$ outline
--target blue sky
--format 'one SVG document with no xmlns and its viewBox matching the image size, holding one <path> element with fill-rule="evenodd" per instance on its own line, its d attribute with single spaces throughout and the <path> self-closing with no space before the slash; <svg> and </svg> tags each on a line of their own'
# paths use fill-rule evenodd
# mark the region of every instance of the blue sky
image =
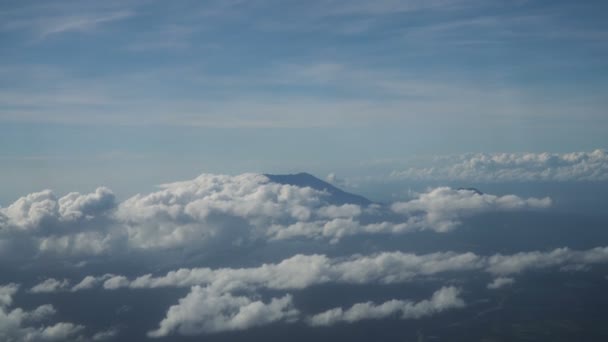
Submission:
<svg viewBox="0 0 608 342">
<path fill-rule="evenodd" d="M 472 152 L 551 152 L 590 151 L 608 146 L 607 83 L 608 22 L 605 15 L 608 5 L 601 1 L 480 1 L 476 0 L 380 1 L 242 1 L 2 1 L 0 9 L 0 153 L 3 203 L 27 192 L 49 187 L 62 191 L 88 189 L 104 183 L 129 193 L 148 185 L 209 172 L 287 172 L 305 170 L 321 174 L 332 172 L 349 176 L 368 172 L 364 165 L 384 160 L 400 160 L 417 156 Z"/>
</svg>

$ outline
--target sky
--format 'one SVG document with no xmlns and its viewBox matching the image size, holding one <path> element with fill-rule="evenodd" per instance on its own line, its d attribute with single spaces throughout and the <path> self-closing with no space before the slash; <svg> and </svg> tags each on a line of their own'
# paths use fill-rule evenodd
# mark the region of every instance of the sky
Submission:
<svg viewBox="0 0 608 342">
<path fill-rule="evenodd" d="M 603 1 L 485 1 L 469 0 L 417 1 L 279 1 L 182 1 L 171 3 L 153 1 L 3 1 L 0 7 L 0 142 L 1 178 L 6 182 L 2 200 L 5 205 L 22 193 L 48 187 L 62 191 L 93 189 L 99 182 L 119 187 L 129 194 L 142 190 L 146 184 L 157 184 L 206 172 L 232 173 L 309 171 L 322 176 L 332 172 L 346 176 L 381 176 L 372 165 L 389 160 L 403 161 L 422 156 L 480 152 L 588 152 L 608 146 L 606 104 L 607 38 L 606 5 Z"/>
<path fill-rule="evenodd" d="M 289 339 L 297 341 L 607 341 L 608 223 L 608 22 L 606 1 L 460 0 L 357 0 L 57 1 L 0 0 L 0 341 L 52 342 L 135 341 L 268 341 Z"/>
</svg>

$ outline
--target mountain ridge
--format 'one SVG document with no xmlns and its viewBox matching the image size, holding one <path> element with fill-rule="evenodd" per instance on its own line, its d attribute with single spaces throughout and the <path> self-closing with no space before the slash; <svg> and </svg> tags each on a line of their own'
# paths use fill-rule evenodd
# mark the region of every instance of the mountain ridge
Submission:
<svg viewBox="0 0 608 342">
<path fill-rule="evenodd" d="M 355 204 L 365 206 L 373 203 L 372 201 L 362 196 L 345 191 L 306 172 L 299 172 L 301 173 L 289 174 L 263 174 L 272 182 L 282 184 L 292 185 L 302 187 L 309 187 L 315 189 L 315 190 L 326 191 L 331 194 L 330 201 L 334 204 L 340 205 L 347 204 Z"/>
</svg>

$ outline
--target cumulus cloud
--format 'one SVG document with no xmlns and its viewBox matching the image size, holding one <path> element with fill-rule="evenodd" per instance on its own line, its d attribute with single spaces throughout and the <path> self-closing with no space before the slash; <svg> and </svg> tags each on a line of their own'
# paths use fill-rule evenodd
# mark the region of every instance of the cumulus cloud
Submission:
<svg viewBox="0 0 608 342">
<path fill-rule="evenodd" d="M 539 199 L 535 198 L 523 199 L 514 195 L 498 196 L 480 193 L 474 190 L 460 189 L 456 190 L 448 187 L 439 187 L 421 195 L 417 198 L 407 202 L 399 202 L 392 204 L 391 209 L 397 213 L 414 217 L 421 222 L 416 222 L 420 227 L 442 232 L 448 231 L 459 225 L 462 218 L 469 217 L 484 212 L 507 211 L 529 209 L 548 208 L 551 204 L 551 198 Z M 422 213 L 420 216 L 415 213 Z"/>
<path fill-rule="evenodd" d="M 234 176 L 204 174 L 193 180 L 162 185 L 162 190 L 146 195 L 137 195 L 120 204 L 117 213 L 117 220 L 124 222 L 131 246 L 143 248 L 168 248 L 190 244 L 194 241 L 204 242 L 228 234 L 234 234 L 242 238 L 253 238 L 264 235 L 264 228 L 276 224 L 310 220 L 313 208 L 321 207 L 328 194 L 311 188 L 273 183 L 265 176 L 257 174 L 246 174 Z"/>
<path fill-rule="evenodd" d="M 347 205 L 340 207 L 330 206 L 320 209 L 321 213 L 330 212 L 334 215 L 324 214 L 331 220 L 299 222 L 286 226 L 279 225 L 271 226 L 268 233 L 272 238 L 278 240 L 299 237 L 317 238 L 322 237 L 327 238 L 334 243 L 346 236 L 358 234 L 373 234 L 377 233 L 396 234 L 422 230 L 430 230 L 438 232 L 446 232 L 455 228 L 460 225 L 462 219 L 486 212 L 544 209 L 551 206 L 551 198 L 530 198 L 526 199 L 513 195 L 497 196 L 479 193 L 473 190 L 439 187 L 417 195 L 418 197 L 409 201 L 393 203 L 390 207 L 393 213 L 401 215 L 400 220 L 396 222 L 390 221 L 382 221 L 364 224 L 354 218 L 361 214 L 361 209 Z"/>
<path fill-rule="evenodd" d="M 110 274 L 105 274 L 105 275 L 94 277 L 96 276 L 87 276 L 81 280 L 78 284 L 74 285 L 71 289 L 72 292 L 89 289 L 93 288 L 99 284 L 112 277 L 114 276 Z"/>
<path fill-rule="evenodd" d="M 266 303 L 260 300 L 256 300 L 243 296 L 237 296 L 226 293 L 219 293 L 211 289 L 198 286 L 194 286 L 186 297 L 179 300 L 179 304 L 170 307 L 165 317 L 160 323 L 158 329 L 149 332 L 149 337 L 163 337 L 175 332 L 182 335 L 194 335 L 234 330 L 241 330 L 256 326 L 264 325 L 279 321 L 292 321 L 296 319 L 299 313 L 293 308 L 292 299 L 290 295 L 272 299 Z"/>
<path fill-rule="evenodd" d="M 273 298 L 266 302 L 244 296 L 237 296 L 229 293 L 219 292 L 215 289 L 210 287 L 193 286 L 187 296 L 179 300 L 178 304 L 171 307 L 157 329 L 149 332 L 149 337 L 164 337 L 172 334 L 189 335 L 206 334 L 232 330 L 241 330 L 256 326 L 264 325 L 280 321 L 293 322 L 301 319 L 299 311 L 293 307 L 292 298 L 289 294 L 279 298 Z M 370 302 L 356 304 L 345 310 L 338 308 L 314 315 L 305 320 L 310 326 L 327 326 L 342 322 L 347 322 L 351 323 L 366 319 L 379 319 L 397 315 L 402 319 L 416 319 L 438 313 L 450 309 L 463 307 L 466 303 L 458 296 L 460 291 L 453 287 L 444 287 L 434 293 L 432 298 L 415 303 L 410 301 L 393 300 L 377 305 Z"/>
<path fill-rule="evenodd" d="M 115 289 L 123 287 L 137 288 L 188 287 L 198 285 L 219 291 L 230 292 L 240 290 L 254 290 L 262 288 L 276 290 L 297 290 L 324 283 L 359 284 L 390 284 L 407 282 L 424 277 L 450 272 L 482 271 L 501 277 L 518 274 L 529 270 L 556 267 L 601 264 L 608 263 L 608 247 L 598 247 L 592 249 L 579 251 L 566 248 L 560 248 L 545 252 L 537 251 L 517 253 L 510 255 L 497 254 L 488 256 L 481 256 L 471 252 L 462 253 L 448 252 L 440 252 L 420 255 L 400 252 L 384 252 L 368 256 L 355 255 L 348 258 L 330 258 L 324 255 L 303 255 L 299 254 L 276 263 L 271 263 L 249 268 L 184 268 L 158 276 L 147 274 L 131 280 L 122 275 L 102 276 L 107 279 L 103 285 L 105 289 Z M 99 285 L 100 279 L 88 275 L 81 283 L 93 279 Z"/>
<path fill-rule="evenodd" d="M 81 333 L 84 329 L 83 326 L 68 322 L 60 322 L 50 325 L 46 325 L 40 322 L 46 321 L 56 314 L 56 311 L 52 305 L 46 304 L 38 307 L 31 311 L 27 311 L 20 308 L 10 308 L 13 302 L 12 297 L 18 290 L 19 286 L 14 284 L 0 286 L 0 340 L 5 341 L 66 341 L 74 339 L 82 338 Z"/>
<path fill-rule="evenodd" d="M 487 286 L 488 289 L 498 289 L 506 286 L 511 285 L 515 282 L 513 278 L 505 277 L 497 277 L 490 283 Z"/>
<path fill-rule="evenodd" d="M 162 185 L 160 190 L 146 194 L 138 194 L 118 204 L 111 190 L 102 187 L 89 194 L 71 193 L 58 198 L 49 190 L 24 196 L 6 208 L 0 208 L 0 252 L 7 256 L 51 254 L 55 255 L 92 256 L 124 251 L 131 253 L 182 248 L 197 251 L 219 246 L 236 248 L 255 243 L 298 238 L 324 240 L 336 243 L 345 237 L 360 234 L 398 234 L 420 230 L 446 231 L 457 227 L 463 218 L 489 211 L 522 210 L 544 208 L 551 204 L 550 199 L 525 199 L 510 195 L 500 197 L 471 191 L 446 188 L 433 189 L 408 202 L 395 203 L 391 206 L 375 204 L 366 205 L 347 203 L 336 204 L 331 193 L 310 188 L 272 182 L 268 177 L 258 174 L 244 174 L 235 176 L 204 174 L 195 179 Z"/>
<path fill-rule="evenodd" d="M 55 253 L 60 255 L 73 254 L 97 254 L 108 248 L 112 234 L 108 231 L 112 226 L 112 215 L 116 205 L 114 194 L 107 188 L 101 187 L 89 194 L 70 193 L 62 197 L 58 198 L 49 190 L 33 193 L 20 198 L 9 206 L 5 208 L 0 208 L 0 254 L 6 259 L 22 255 L 29 256 L 36 255 L 41 252 L 46 253 Z"/>
<path fill-rule="evenodd" d="M 442 312 L 449 309 L 464 307 L 465 303 L 462 299 L 458 297 L 460 291 L 454 287 L 444 287 L 434 293 L 430 299 L 415 303 L 411 301 L 395 300 L 395 299 L 379 304 L 375 304 L 371 302 L 357 303 L 347 309 L 335 308 L 315 315 L 309 318 L 308 323 L 313 326 L 330 326 L 341 322 L 352 323 L 363 320 L 372 319 L 380 319 L 390 317 L 398 317 L 401 319 L 416 319 Z"/>
<path fill-rule="evenodd" d="M 543 252 L 539 251 L 525 252 L 508 255 L 496 254 L 488 256 L 482 256 L 472 253 L 440 252 L 420 255 L 400 252 L 384 252 L 368 256 L 356 255 L 349 257 L 330 258 L 324 255 L 296 255 L 276 263 L 270 263 L 248 268 L 184 268 L 158 276 L 148 274 L 132 279 L 123 275 L 87 276 L 71 289 L 77 291 L 101 286 L 107 290 L 122 288 L 134 289 L 172 287 L 190 287 L 190 293 L 169 309 L 157 329 L 149 332 L 149 337 L 164 337 L 172 334 L 193 335 L 212 333 L 231 330 L 240 330 L 281 321 L 289 322 L 301 319 L 289 293 L 265 301 L 258 294 L 261 290 L 284 291 L 296 291 L 325 283 L 346 284 L 393 284 L 409 282 L 439 275 L 453 275 L 459 272 L 486 272 L 496 277 L 487 287 L 492 290 L 514 283 L 513 276 L 526 271 L 545 268 L 565 268 L 583 270 L 586 266 L 608 263 L 608 246 L 579 251 L 563 248 Z M 378 304 L 366 302 L 356 304 L 349 308 L 336 308 L 308 317 L 307 322 L 314 326 L 330 325 L 342 322 L 354 322 L 365 319 L 379 319 L 393 316 L 405 319 L 417 318 L 464 306 L 458 290 L 452 287 L 445 287 L 436 292 L 430 299 L 418 302 L 393 300 Z M 10 306 L 13 287 L 8 287 L 0 292 L 0 301 Z M 42 283 L 54 283 L 50 280 Z"/>
<path fill-rule="evenodd" d="M 538 251 L 517 253 L 512 255 L 507 255 L 497 254 L 488 258 L 487 263 L 488 263 L 487 270 L 493 274 L 506 275 L 517 274 L 527 270 L 554 267 L 565 267 L 572 270 L 581 270 L 585 269 L 576 266 L 586 266 L 608 262 L 608 247 L 598 247 L 589 250 L 581 251 L 572 250 L 568 248 L 559 248 L 549 252 L 542 252 Z"/>
<path fill-rule="evenodd" d="M 49 278 L 34 286 L 30 290 L 30 292 L 35 293 L 43 293 L 54 292 L 66 289 L 69 287 L 69 280 L 65 279 L 61 280 L 58 280 L 54 278 Z"/>
<path fill-rule="evenodd" d="M 554 181 L 608 181 L 608 154 L 603 150 L 599 149 L 591 152 L 579 152 L 559 154 L 555 153 L 482 153 L 440 157 L 435 159 L 432 166 L 424 167 L 414 167 L 404 170 L 394 171 L 390 174 L 393 178 L 414 180 L 444 180 L 490 182 Z"/>
<path fill-rule="evenodd" d="M 106 330 L 95 333 L 92 337 L 93 342 L 94 341 L 104 341 L 111 340 L 117 337 L 120 332 L 121 331 L 117 328 L 113 327 Z"/>
<path fill-rule="evenodd" d="M 49 230 L 53 229 L 60 230 L 65 227 L 73 228 L 68 224 L 79 223 L 99 217 L 108 212 L 115 207 L 115 196 L 108 188 L 100 187 L 90 194 L 70 193 L 58 199 L 51 190 L 47 190 L 30 194 L 20 198 L 7 208 L 0 208 L 0 212 L 6 217 L 5 227 L 20 230 Z"/>
<path fill-rule="evenodd" d="M 0 308 L 3 308 L 11 305 L 13 300 L 13 295 L 17 292 L 19 287 L 17 284 L 12 283 L 6 285 L 0 286 Z"/>
<path fill-rule="evenodd" d="M 217 269 L 203 268 L 181 269 L 169 272 L 165 276 L 155 277 L 149 274 L 130 280 L 123 276 L 116 276 L 106 281 L 103 288 L 114 289 L 121 287 L 142 288 L 205 286 L 223 291 L 250 290 L 262 288 L 278 290 L 301 289 L 314 285 L 332 282 L 350 284 L 363 284 L 372 283 L 387 284 L 409 281 L 421 276 L 426 276 L 449 271 L 473 270 L 483 268 L 483 258 L 472 253 L 459 254 L 450 252 L 421 255 L 397 252 L 386 252 L 370 256 L 355 256 L 345 259 L 341 258 L 331 259 L 324 255 L 296 255 L 274 264 L 264 264 L 258 267 L 246 268 L 221 268 Z M 113 286 L 106 286 L 109 281 L 113 281 Z"/>
</svg>

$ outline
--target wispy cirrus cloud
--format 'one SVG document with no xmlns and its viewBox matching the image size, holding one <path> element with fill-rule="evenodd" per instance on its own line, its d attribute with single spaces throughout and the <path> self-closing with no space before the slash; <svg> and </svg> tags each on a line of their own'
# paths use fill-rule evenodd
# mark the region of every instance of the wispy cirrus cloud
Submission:
<svg viewBox="0 0 608 342">
<path fill-rule="evenodd" d="M 131 10 L 111 10 L 74 12 L 67 14 L 60 11 L 51 11 L 43 6 L 39 9 L 33 8 L 28 11 L 18 12 L 13 15 L 4 13 L 5 21 L 0 27 L 0 31 L 24 31 L 33 33 L 36 40 L 40 41 L 56 35 L 73 32 L 90 32 L 112 22 L 124 20 L 135 15 L 135 12 Z"/>
</svg>

